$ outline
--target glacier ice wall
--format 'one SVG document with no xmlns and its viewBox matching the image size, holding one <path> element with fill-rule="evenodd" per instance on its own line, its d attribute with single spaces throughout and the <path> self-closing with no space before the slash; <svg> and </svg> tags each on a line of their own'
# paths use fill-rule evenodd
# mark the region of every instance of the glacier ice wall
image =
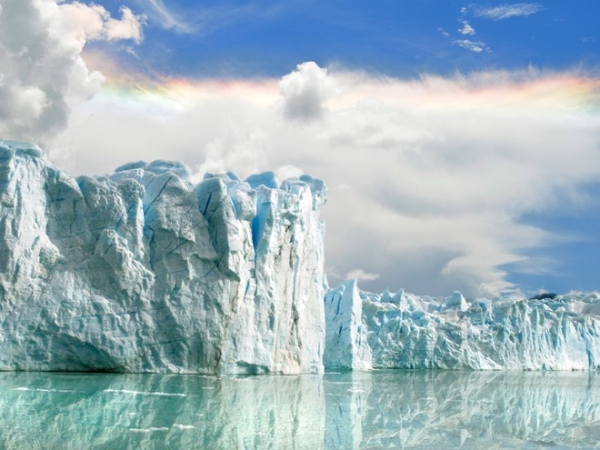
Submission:
<svg viewBox="0 0 600 450">
<path fill-rule="evenodd" d="M 328 368 L 334 369 L 338 368 L 358 370 L 372 370 L 372 360 L 371 349 L 367 341 L 366 327 L 362 321 L 362 304 L 356 280 L 350 280 L 343 283 L 336 289 L 329 289 L 325 297 L 326 341 L 324 356 L 324 365 Z"/>
<path fill-rule="evenodd" d="M 272 172 L 242 180 L 230 173 L 206 178 L 194 186 L 183 164 L 165 161 L 131 163 L 121 167 L 109 176 L 72 178 L 48 163 L 37 146 L 0 140 L 0 370 L 94 370 L 144 372 L 241 373 L 300 373 L 321 371 L 324 346 L 324 316 L 323 225 L 318 216 L 326 197 L 324 183 L 307 176 L 277 184 Z"/>
<path fill-rule="evenodd" d="M 576 293 L 550 298 L 465 299 L 458 291 L 445 299 L 399 293 L 372 294 L 360 291 L 353 279 L 325 292 L 323 241 L 324 226 L 318 217 L 327 191 L 322 181 L 306 176 L 277 183 L 272 172 L 255 175 L 243 181 L 234 174 L 208 175 L 194 186 L 183 164 L 168 161 L 140 162 L 120 166 L 111 176 L 73 178 L 49 164 L 40 149 L 30 144 L 0 141 L 0 370 L 36 370 L 219 373 L 241 374 L 322 372 L 323 367 L 362 370 L 381 368 L 505 370 L 600 370 L 600 295 Z"/>
<path fill-rule="evenodd" d="M 493 299 L 465 299 L 459 291 L 446 298 L 434 298 L 409 294 L 404 292 L 376 294 L 359 291 L 354 284 L 347 282 L 326 293 L 327 343 L 344 338 L 348 343 L 332 352 L 327 346 L 325 353 L 326 367 L 354 368 L 359 367 L 415 369 L 525 370 L 600 370 L 600 295 L 596 293 L 574 293 L 553 298 L 527 299 L 519 296 Z M 335 313 L 338 307 L 343 313 Z M 358 330 L 365 334 L 357 335 Z"/>
</svg>

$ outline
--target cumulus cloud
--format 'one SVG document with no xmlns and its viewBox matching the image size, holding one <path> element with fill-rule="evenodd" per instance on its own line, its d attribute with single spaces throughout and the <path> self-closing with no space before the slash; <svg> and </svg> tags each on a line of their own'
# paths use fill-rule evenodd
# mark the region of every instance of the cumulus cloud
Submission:
<svg viewBox="0 0 600 450">
<path fill-rule="evenodd" d="M 115 19 L 111 17 L 109 12 L 102 6 L 93 4 L 87 5 L 76 1 L 72 3 L 66 3 L 59 5 L 65 26 L 69 32 L 80 38 L 83 42 L 94 40 L 125 40 L 130 39 L 140 44 L 142 38 L 142 27 L 144 18 L 136 15 L 127 7 L 121 7 L 120 11 L 122 16 L 120 20 Z"/>
<path fill-rule="evenodd" d="M 338 94 L 339 90 L 334 78 L 329 75 L 327 69 L 322 68 L 313 62 L 308 62 L 297 65 L 297 70 L 290 74 L 283 77 L 279 85 L 284 101 L 284 110 L 287 118 L 309 121 L 317 119 L 322 116 L 324 109 L 323 105 L 326 100 Z"/>
<path fill-rule="evenodd" d="M 537 266 L 538 273 L 551 265 L 551 261 L 529 258 L 529 252 L 567 239 L 525 222 L 522 216 L 530 213 L 554 215 L 558 209 L 586 206 L 586 187 L 600 178 L 600 121 L 594 105 L 600 104 L 598 82 L 576 74 L 488 72 L 447 78 L 427 75 L 417 80 L 383 78 L 345 71 L 326 72 L 312 63 L 308 68 L 320 81 L 334 79 L 337 94 L 326 101 L 326 115 L 320 93 L 309 108 L 297 106 L 298 111 L 310 110 L 311 123 L 300 127 L 283 106 L 290 96 L 277 80 L 218 83 L 166 81 L 160 88 L 135 91 L 126 99 L 105 91 L 76 109 L 69 132 L 80 153 L 76 155 L 75 173 L 104 173 L 129 160 L 163 158 L 179 159 L 203 170 L 232 170 L 244 176 L 254 171 L 277 170 L 282 175 L 296 175 L 301 171 L 325 179 L 329 187 L 329 200 L 323 214 L 327 224 L 326 253 L 330 283 L 337 283 L 344 275 L 360 269 L 366 274 L 379 274 L 377 279 L 362 278 L 362 287 L 376 290 L 405 288 L 412 292 L 445 295 L 459 288 L 466 295 L 493 295 L 514 287 L 507 277 L 506 264 L 516 264 L 520 270 Z M 305 81 L 302 68 L 290 75 Z"/>
<path fill-rule="evenodd" d="M 517 17 L 528 17 L 536 13 L 541 10 L 541 5 L 537 3 L 516 3 L 514 4 L 506 4 L 490 7 L 483 7 L 479 6 L 473 7 L 473 13 L 476 17 L 480 17 L 495 20 L 500 20 Z"/>
<path fill-rule="evenodd" d="M 112 19 L 103 7 L 78 3 L 58 3 L 52 0 L 3 0 L 0 18 L 0 136 L 7 138 L 36 141 L 47 147 L 52 147 L 51 143 L 66 125 L 72 106 L 89 98 L 98 91 L 104 79 L 101 73 L 89 71 L 80 55 L 87 40 L 141 39 L 141 22 L 127 7 L 121 10 L 121 20 Z"/>
</svg>

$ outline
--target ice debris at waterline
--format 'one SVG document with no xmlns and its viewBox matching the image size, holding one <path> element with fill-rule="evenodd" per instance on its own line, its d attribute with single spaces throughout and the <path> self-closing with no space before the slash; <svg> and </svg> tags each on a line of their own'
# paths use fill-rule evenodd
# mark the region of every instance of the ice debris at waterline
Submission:
<svg viewBox="0 0 600 450">
<path fill-rule="evenodd" d="M 545 295 L 532 298 L 466 299 L 458 292 L 443 300 L 403 293 L 377 295 L 360 291 L 353 280 L 327 291 L 324 271 L 323 242 L 324 226 L 318 217 L 327 192 L 323 182 L 304 175 L 278 184 L 272 172 L 252 176 L 243 181 L 231 173 L 207 176 L 195 186 L 182 163 L 164 161 L 130 163 L 108 176 L 72 178 L 50 164 L 36 145 L 0 140 L 0 370 L 164 372 L 249 374 L 322 372 L 323 368 L 369 369 L 374 368 L 418 368 L 496 370 L 595 370 L 600 368 L 600 298 L 598 294 Z"/>
<path fill-rule="evenodd" d="M 0 140 L 0 370 L 172 372 L 215 373 L 299 373 L 323 371 L 324 315 L 323 225 L 318 214 L 325 201 L 325 183 L 307 176 L 277 183 L 271 172 L 241 180 L 233 174 L 208 175 L 197 186 L 191 183 L 186 169 L 181 163 L 162 161 L 133 163 L 120 167 L 110 176 L 72 178 L 50 164 L 36 145 Z"/>
<path fill-rule="evenodd" d="M 352 279 L 327 292 L 325 299 L 326 333 L 325 366 L 329 368 L 363 369 L 380 368 L 426 369 L 517 370 L 600 370 L 600 293 L 575 293 L 559 296 L 540 296 L 529 300 L 523 297 L 508 297 L 491 300 L 482 298 L 465 299 L 459 291 L 446 298 L 440 299 L 409 294 L 402 291 L 392 294 L 387 291 L 380 295 L 360 291 Z"/>
</svg>

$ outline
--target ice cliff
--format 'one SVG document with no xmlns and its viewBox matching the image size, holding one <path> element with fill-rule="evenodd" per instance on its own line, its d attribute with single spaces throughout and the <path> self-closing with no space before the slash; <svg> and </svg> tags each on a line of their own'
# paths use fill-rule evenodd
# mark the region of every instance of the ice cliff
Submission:
<svg viewBox="0 0 600 450">
<path fill-rule="evenodd" d="M 325 183 L 307 176 L 278 182 L 270 171 L 241 180 L 235 174 L 205 175 L 204 180 L 194 186 L 184 165 L 168 161 L 140 162 L 124 165 L 108 176 L 72 178 L 51 165 L 37 146 L 0 140 L 0 370 L 165 372 L 246 374 L 322 372 L 323 367 L 362 370 L 377 368 L 506 370 L 600 370 L 600 297 L 597 293 L 527 298 L 467 299 L 457 292 L 444 299 L 397 292 L 377 295 L 361 291 L 353 280 L 326 291 L 323 249 L 324 227 L 318 216 L 325 201 Z"/>
<path fill-rule="evenodd" d="M 325 297 L 326 335 L 325 365 L 330 368 L 360 369 L 381 368 L 427 369 L 511 370 L 600 370 L 600 293 L 576 293 L 549 298 L 527 299 L 519 296 L 493 299 L 465 299 L 459 291 L 446 298 L 435 298 L 410 294 L 404 292 L 376 294 L 359 291 L 355 281 L 348 281 L 327 292 Z"/>
<path fill-rule="evenodd" d="M 141 162 L 121 166 L 110 176 L 72 178 L 49 164 L 37 146 L 0 140 L 0 370 L 54 370 L 219 373 L 299 373 L 323 371 L 324 317 L 323 225 L 318 214 L 325 200 L 325 186 L 321 181 L 305 176 L 278 184 L 271 172 L 254 176 L 244 181 L 230 173 L 217 176 L 206 175 L 204 180 L 194 186 L 183 164 L 165 161 Z"/>
</svg>

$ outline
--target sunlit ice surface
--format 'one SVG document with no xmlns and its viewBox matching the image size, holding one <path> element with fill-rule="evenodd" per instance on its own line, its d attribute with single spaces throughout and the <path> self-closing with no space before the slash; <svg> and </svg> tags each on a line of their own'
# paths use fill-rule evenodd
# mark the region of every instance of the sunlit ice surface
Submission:
<svg viewBox="0 0 600 450">
<path fill-rule="evenodd" d="M 329 372 L 322 375 L 283 376 L 213 377 L 188 375 L 130 374 L 27 373 L 23 372 L 0 373 L 0 406 L 2 413 L 0 444 L 1 448 L 122 449 L 153 448 L 222 449 L 276 449 L 485 448 L 600 447 L 600 386 L 597 374 L 586 372 L 482 372 L 389 370 L 368 372 Z"/>
</svg>

